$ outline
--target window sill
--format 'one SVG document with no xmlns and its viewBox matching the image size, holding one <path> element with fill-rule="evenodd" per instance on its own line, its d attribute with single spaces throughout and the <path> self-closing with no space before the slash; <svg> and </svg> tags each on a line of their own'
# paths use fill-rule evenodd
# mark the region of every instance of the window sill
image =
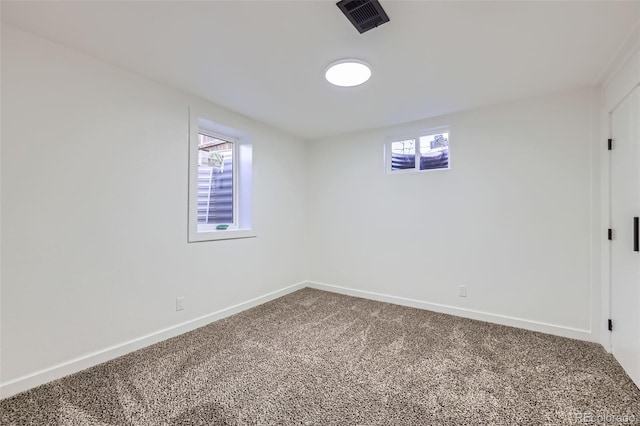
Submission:
<svg viewBox="0 0 640 426">
<path fill-rule="evenodd" d="M 219 230 L 195 233 L 195 235 L 191 235 L 188 242 L 200 242 L 235 239 L 253 238 L 257 237 L 255 230 L 251 229 L 230 229 L 226 230 Z"/>
<path fill-rule="evenodd" d="M 439 167 L 441 168 L 421 169 L 407 169 L 389 170 L 388 169 L 386 173 L 390 175 L 397 175 L 402 174 L 419 173 L 437 171 L 446 171 L 450 170 L 450 167 Z"/>
</svg>

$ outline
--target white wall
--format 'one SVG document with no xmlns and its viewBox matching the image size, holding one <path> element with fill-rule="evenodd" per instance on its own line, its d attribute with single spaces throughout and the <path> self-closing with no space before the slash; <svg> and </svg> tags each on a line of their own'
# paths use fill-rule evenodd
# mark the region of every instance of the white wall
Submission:
<svg viewBox="0 0 640 426">
<path fill-rule="evenodd" d="M 600 324 L 599 185 L 600 174 L 598 100 L 591 89 L 576 90 L 384 129 L 361 132 L 306 144 L 263 124 L 4 25 L 2 31 L 2 209 L 0 377 L 3 396 L 103 360 L 154 340 L 148 336 L 167 337 L 166 330 L 194 320 L 193 326 L 217 317 L 202 317 L 269 294 L 306 280 L 340 287 L 325 288 L 373 297 L 390 294 L 388 300 L 595 341 Z M 187 244 L 187 161 L 189 104 L 209 111 L 218 122 L 250 133 L 254 144 L 254 224 L 259 233 L 256 239 Z M 387 135 L 450 124 L 452 170 L 389 176 L 383 172 L 383 141 Z M 186 297 L 186 311 L 175 312 L 175 297 Z M 468 298 L 456 297 L 459 284 L 468 286 Z"/>
<path fill-rule="evenodd" d="M 118 354 L 112 347 L 304 281 L 305 210 L 299 201 L 304 198 L 306 145 L 292 137 L 224 109 L 4 25 L 2 31 L 2 194 L 1 382 L 7 384 L 67 362 L 73 364 L 59 374 L 86 365 L 76 359 L 107 349 L 108 355 Z M 250 239 L 187 244 L 187 192 L 188 108 L 190 104 L 209 111 L 217 122 L 250 133 L 254 146 L 254 223 L 259 237 Z M 185 296 L 186 310 L 175 312 L 175 297 Z M 43 374 L 30 385 L 55 376 Z"/>
<path fill-rule="evenodd" d="M 318 141 L 309 145 L 310 170 L 309 207 L 310 263 L 309 280 L 338 287 L 319 286 L 367 296 L 391 295 L 388 299 L 467 316 L 565 335 L 595 340 L 591 330 L 598 314 L 591 315 L 593 297 L 599 297 L 599 276 L 591 277 L 598 268 L 591 261 L 592 227 L 600 219 L 591 217 L 592 195 L 599 192 L 598 161 L 592 160 L 592 147 L 599 108 L 594 90 L 583 89 L 425 120 L 408 125 L 357 133 Z M 426 129 L 450 124 L 451 170 L 386 176 L 383 166 L 383 144 L 385 137 L 412 129 Z M 467 285 L 468 298 L 457 297 L 457 285 Z M 595 250 L 595 264 L 601 255 Z"/>
</svg>

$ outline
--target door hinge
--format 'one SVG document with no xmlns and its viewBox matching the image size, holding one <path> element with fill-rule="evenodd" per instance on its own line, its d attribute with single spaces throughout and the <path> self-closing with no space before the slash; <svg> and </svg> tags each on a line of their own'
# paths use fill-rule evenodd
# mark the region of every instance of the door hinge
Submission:
<svg viewBox="0 0 640 426">
<path fill-rule="evenodd" d="M 613 240 L 613 231 L 610 227 L 607 232 L 607 236 L 608 240 Z"/>
<path fill-rule="evenodd" d="M 608 319 L 608 331 L 613 331 L 613 324 L 612 319 Z"/>
<path fill-rule="evenodd" d="M 613 142 L 612 138 L 608 139 L 607 144 L 607 148 L 608 150 L 612 150 Z"/>
</svg>

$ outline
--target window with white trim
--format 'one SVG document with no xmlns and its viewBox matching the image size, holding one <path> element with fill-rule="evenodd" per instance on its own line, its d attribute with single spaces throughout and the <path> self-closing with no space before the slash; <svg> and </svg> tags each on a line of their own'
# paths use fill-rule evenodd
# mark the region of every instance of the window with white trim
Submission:
<svg viewBox="0 0 640 426">
<path fill-rule="evenodd" d="M 386 169 L 387 173 L 394 173 L 443 169 L 450 169 L 449 142 L 449 128 L 421 132 L 417 132 L 413 135 L 388 140 L 385 145 L 385 155 Z"/>
<path fill-rule="evenodd" d="M 237 181 L 235 161 L 237 157 L 236 153 L 237 142 L 228 137 L 224 139 L 201 132 L 198 136 L 198 168 L 197 219 L 199 232 L 231 227 L 237 227 L 235 188 Z"/>
<path fill-rule="evenodd" d="M 192 111 L 189 150 L 189 242 L 255 237 L 255 233 L 252 227 L 252 193 L 252 144 L 248 135 L 240 131 L 200 117 Z"/>
</svg>

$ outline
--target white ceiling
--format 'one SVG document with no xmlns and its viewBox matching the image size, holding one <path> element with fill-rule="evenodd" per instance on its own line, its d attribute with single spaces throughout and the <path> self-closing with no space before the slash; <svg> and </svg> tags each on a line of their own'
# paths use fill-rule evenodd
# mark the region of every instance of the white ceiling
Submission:
<svg viewBox="0 0 640 426">
<path fill-rule="evenodd" d="M 2 21 L 189 92 L 302 137 L 313 139 L 345 132 L 400 123 L 563 89 L 596 84 L 603 70 L 639 20 L 640 2 L 590 1 L 549 2 L 501 1 L 408 1 L 380 0 L 391 21 L 362 35 L 356 31 L 332 1 L 235 1 L 176 1 L 108 2 L 85 1 L 22 2 L 2 1 Z M 323 78 L 328 63 L 347 57 L 359 58 L 372 65 L 373 75 L 369 83 L 350 89 L 331 87 Z"/>
</svg>

